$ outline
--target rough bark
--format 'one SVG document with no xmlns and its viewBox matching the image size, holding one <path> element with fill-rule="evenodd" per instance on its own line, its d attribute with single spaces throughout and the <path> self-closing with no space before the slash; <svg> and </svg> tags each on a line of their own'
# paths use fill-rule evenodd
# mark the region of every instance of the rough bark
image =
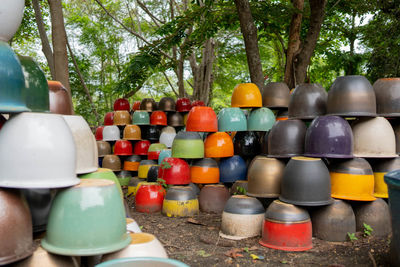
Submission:
<svg viewBox="0 0 400 267">
<path fill-rule="evenodd" d="M 61 0 L 48 0 L 50 10 L 52 29 L 52 35 L 53 53 L 55 76 L 55 80 L 59 81 L 70 91 L 68 64 L 67 42 L 62 7 Z"/>
<path fill-rule="evenodd" d="M 42 15 L 40 9 L 39 0 L 32 0 L 32 2 L 35 14 L 36 22 L 38 29 L 41 41 L 42 47 L 42 51 L 44 54 L 48 63 L 52 79 L 55 80 L 55 72 L 54 65 L 53 52 L 48 39 L 44 24 Z"/>
<path fill-rule="evenodd" d="M 296 82 L 294 66 L 295 59 L 300 47 L 301 42 L 300 39 L 300 34 L 302 18 L 302 14 L 304 6 L 304 0 L 292 0 L 293 7 L 297 10 L 292 15 L 290 27 L 289 32 L 289 36 L 288 45 L 286 53 L 286 61 L 284 81 L 290 88 L 294 88 Z"/>
<path fill-rule="evenodd" d="M 235 0 L 235 3 L 237 10 L 239 18 L 241 30 L 244 40 L 247 59 L 250 76 L 252 82 L 254 83 L 262 90 L 264 83 L 264 79 L 258 46 L 257 31 L 251 12 L 249 2 L 248 0 Z"/>
<path fill-rule="evenodd" d="M 296 59 L 295 65 L 296 67 L 295 74 L 297 83 L 301 83 L 305 81 L 307 74 L 307 70 L 317 42 L 318 40 L 322 24 L 324 20 L 326 0 L 309 0 L 311 10 L 310 19 L 310 23 L 306 38 L 303 43 L 301 50 Z"/>
</svg>

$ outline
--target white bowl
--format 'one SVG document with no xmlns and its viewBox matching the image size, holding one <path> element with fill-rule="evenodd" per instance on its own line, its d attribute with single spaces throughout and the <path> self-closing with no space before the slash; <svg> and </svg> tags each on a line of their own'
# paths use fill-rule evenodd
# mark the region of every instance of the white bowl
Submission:
<svg viewBox="0 0 400 267">
<path fill-rule="evenodd" d="M 8 42 L 14 35 L 17 31 L 22 21 L 24 11 L 25 1 L 23 0 L 1 0 L 0 9 L 0 41 Z"/>
</svg>

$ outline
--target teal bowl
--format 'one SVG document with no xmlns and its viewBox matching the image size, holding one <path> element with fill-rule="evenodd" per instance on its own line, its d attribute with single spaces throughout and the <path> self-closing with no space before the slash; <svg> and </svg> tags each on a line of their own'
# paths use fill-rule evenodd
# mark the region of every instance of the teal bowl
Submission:
<svg viewBox="0 0 400 267">
<path fill-rule="evenodd" d="M 162 267 L 189 267 L 189 266 L 179 261 L 171 259 L 158 258 L 152 257 L 137 257 L 133 258 L 124 258 L 107 261 L 100 264 L 96 265 L 96 267 L 147 267 L 155 267 L 153 266 Z"/>
<path fill-rule="evenodd" d="M 130 244 L 131 238 L 126 230 L 125 210 L 118 190 L 114 182 L 108 180 L 98 179 L 82 179 L 79 185 L 59 191 L 54 200 L 49 214 L 46 237 L 42 239 L 41 244 L 44 249 L 54 254 L 74 256 L 90 256 L 113 252 L 122 249 Z"/>
</svg>

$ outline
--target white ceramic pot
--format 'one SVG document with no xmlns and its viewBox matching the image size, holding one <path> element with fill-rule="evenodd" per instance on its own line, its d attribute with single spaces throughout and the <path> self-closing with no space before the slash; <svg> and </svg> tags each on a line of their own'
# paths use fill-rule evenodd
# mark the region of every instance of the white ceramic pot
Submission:
<svg viewBox="0 0 400 267">
<path fill-rule="evenodd" d="M 114 126 L 105 126 L 103 130 L 103 141 L 113 141 L 120 140 L 120 132 L 118 126 L 112 125 Z"/>
<path fill-rule="evenodd" d="M 176 133 L 170 133 L 164 132 L 162 133 L 161 133 L 159 141 L 160 141 L 160 143 L 164 144 L 169 148 L 173 147 L 172 146 L 173 141 L 176 135 Z"/>
<path fill-rule="evenodd" d="M 22 21 L 24 11 L 25 1 L 23 0 L 1 0 L 0 3 L 0 40 L 7 42 L 12 38 L 17 31 Z"/>
<path fill-rule="evenodd" d="M 79 174 L 94 172 L 98 169 L 98 155 L 97 144 L 94 136 L 88 124 L 85 119 L 81 116 L 73 115 L 64 115 L 63 117 L 67 123 L 73 135 L 75 144 L 76 154 L 76 173 Z"/>
<path fill-rule="evenodd" d="M 78 184 L 80 180 L 76 176 L 75 172 L 76 160 L 76 154 L 74 140 L 71 132 L 66 122 L 61 115 L 46 113 L 21 113 L 14 116 L 5 124 L 0 132 L 0 187 L 21 188 L 59 188 L 72 186 Z"/>
</svg>

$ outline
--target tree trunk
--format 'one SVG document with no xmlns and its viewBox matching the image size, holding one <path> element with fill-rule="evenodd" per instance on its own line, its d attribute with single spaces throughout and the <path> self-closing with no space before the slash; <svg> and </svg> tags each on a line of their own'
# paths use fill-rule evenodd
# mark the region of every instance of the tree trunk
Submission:
<svg viewBox="0 0 400 267">
<path fill-rule="evenodd" d="M 294 88 L 296 84 L 295 78 L 295 74 L 294 65 L 295 59 L 300 47 L 301 42 L 300 39 L 300 34 L 302 18 L 302 14 L 304 6 L 304 0 L 294 0 L 292 1 L 294 9 L 298 9 L 292 15 L 290 27 L 289 31 L 289 35 L 288 46 L 286 54 L 286 63 L 284 81 L 290 88 Z"/>
<path fill-rule="evenodd" d="M 309 0 L 311 10 L 310 19 L 310 23 L 306 38 L 303 43 L 302 48 L 296 59 L 295 65 L 296 67 L 295 71 L 296 79 L 297 84 L 304 82 L 307 74 L 307 69 L 310 63 L 316 44 L 318 40 L 322 24 L 324 20 L 325 8 L 326 4 L 326 0 Z"/>
<path fill-rule="evenodd" d="M 257 85 L 262 92 L 264 84 L 264 79 L 258 46 L 257 31 L 251 12 L 249 2 L 248 0 L 235 0 L 235 3 L 237 10 L 240 22 L 241 31 L 244 39 L 247 59 L 250 75 L 251 81 Z"/>
<path fill-rule="evenodd" d="M 38 29 L 41 41 L 42 47 L 42 51 L 44 54 L 48 63 L 52 79 L 55 80 L 55 72 L 54 65 L 53 52 L 50 45 L 46 32 L 40 8 L 39 1 L 40 0 L 32 0 L 32 2 L 35 14 L 36 22 Z"/>
<path fill-rule="evenodd" d="M 61 0 L 48 0 L 50 10 L 52 29 L 53 58 L 54 60 L 55 80 L 59 81 L 70 91 L 68 64 L 67 41 L 66 37 Z"/>
</svg>

